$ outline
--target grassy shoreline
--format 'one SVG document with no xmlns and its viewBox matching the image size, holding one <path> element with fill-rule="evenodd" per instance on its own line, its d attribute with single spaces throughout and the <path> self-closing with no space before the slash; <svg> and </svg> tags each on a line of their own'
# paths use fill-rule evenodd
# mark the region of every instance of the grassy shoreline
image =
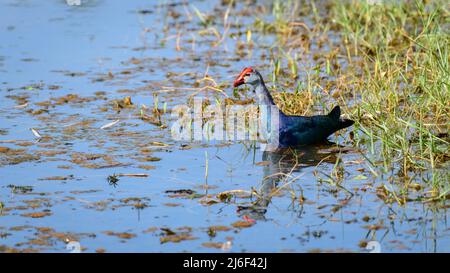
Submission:
<svg viewBox="0 0 450 273">
<path fill-rule="evenodd" d="M 419 199 L 423 201 L 448 199 L 450 190 L 449 153 L 450 104 L 449 100 L 450 66 L 450 37 L 449 32 L 450 20 L 448 7 L 444 1 L 379 1 L 378 5 L 367 1 L 354 1 L 307 1 L 303 6 L 294 1 L 275 1 L 271 6 L 271 20 L 264 20 L 257 16 L 251 31 L 275 35 L 278 41 L 270 49 L 273 90 L 294 89 L 301 99 L 306 98 L 325 113 L 332 103 L 341 105 L 345 113 L 356 121 L 352 140 L 355 146 L 368 151 L 367 160 L 372 174 L 376 177 L 387 175 L 385 183 L 393 185 L 397 202 L 402 203 L 409 199 L 411 188 L 424 189 Z M 295 112 L 294 108 L 299 106 L 291 96 L 278 94 L 280 106 L 287 112 Z M 301 67 L 298 63 L 307 59 L 317 62 L 314 67 Z M 308 14 L 312 16 L 301 17 Z"/>
</svg>

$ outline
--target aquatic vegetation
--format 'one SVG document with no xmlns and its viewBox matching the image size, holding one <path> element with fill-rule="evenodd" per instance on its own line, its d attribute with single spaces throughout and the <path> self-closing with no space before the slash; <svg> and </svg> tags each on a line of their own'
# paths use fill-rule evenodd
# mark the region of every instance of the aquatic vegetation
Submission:
<svg viewBox="0 0 450 273">
<path fill-rule="evenodd" d="M 197 239 L 197 238 L 191 235 L 191 233 L 192 229 L 188 227 L 178 227 L 175 232 L 169 228 L 161 228 L 162 234 L 161 232 L 160 243 L 162 244 L 170 242 L 174 243 L 178 243 L 185 240 L 193 240 Z"/>
<path fill-rule="evenodd" d="M 107 235 L 111 236 L 115 236 L 121 239 L 131 239 L 135 237 L 136 237 L 136 235 L 132 233 L 123 232 L 123 233 L 118 232 L 106 231 L 107 232 L 103 232 Z"/>
<path fill-rule="evenodd" d="M 335 6 L 332 12 L 336 14 L 337 27 L 341 29 L 347 50 L 352 57 L 360 57 L 360 63 L 350 68 L 354 71 L 362 70 L 358 78 L 349 78 L 354 97 L 359 97 L 358 103 L 352 108 L 352 113 L 360 117 L 358 125 L 362 133 L 354 142 L 367 147 L 372 155 L 371 162 L 382 161 L 376 168 L 382 173 L 397 172 L 404 182 L 404 187 L 408 188 L 415 176 L 426 172 L 423 182 L 444 197 L 449 190 L 448 179 L 438 174 L 447 168 L 449 139 L 445 132 L 449 129 L 449 115 L 450 107 L 448 103 L 449 87 L 449 36 L 445 29 L 445 19 L 448 14 L 444 4 L 438 1 L 432 1 L 425 7 L 423 2 L 417 1 L 413 4 L 404 2 L 397 3 L 387 2 L 382 5 L 370 5 L 362 1 Z M 351 88 L 344 85 L 343 90 Z M 351 4 L 353 9 L 347 8 Z"/>
<path fill-rule="evenodd" d="M 41 212 L 38 212 L 22 214 L 22 216 L 27 217 L 36 218 L 40 218 L 52 215 L 52 213 L 50 212 L 45 211 Z"/>
<path fill-rule="evenodd" d="M 10 188 L 13 193 L 22 193 L 22 194 L 31 192 L 33 191 L 33 187 L 31 186 L 25 186 L 13 185 L 11 184 L 6 187 Z"/>
<path fill-rule="evenodd" d="M 301 7 L 289 1 L 275 1 L 272 9 L 275 19 L 269 22 L 259 18 L 255 22 L 256 31 L 276 33 L 278 52 L 272 57 L 274 82 L 277 86 L 290 75 L 285 70 L 298 71 L 298 68 L 291 68 L 293 61 L 290 53 L 309 55 L 310 42 L 304 51 L 298 53 L 297 45 L 290 44 L 294 40 L 312 39 L 322 47 L 320 40 L 324 40 L 331 53 L 313 57 L 319 64 L 310 71 L 306 67 L 306 89 L 300 91 L 311 101 L 313 106 L 335 100 L 340 104 L 347 105 L 345 112 L 356 121 L 356 129 L 351 134 L 354 145 L 368 150 L 367 159 L 374 177 L 385 176 L 395 172 L 402 183 L 396 183 L 399 191 L 408 190 L 411 183 L 418 180 L 428 189 L 432 189 L 433 195 L 428 197 L 434 200 L 438 196 L 444 198 L 449 191 L 448 156 L 449 140 L 448 136 L 450 107 L 448 103 L 449 89 L 449 36 L 445 29 L 448 11 L 443 1 L 430 1 L 425 4 L 419 1 L 385 1 L 381 4 L 371 4 L 367 1 L 352 1 L 328 2 L 320 7 L 313 1 Z M 295 14 L 313 12 L 313 25 L 293 22 Z M 296 92 L 287 97 L 278 95 L 282 103 L 293 109 L 300 108 L 292 102 Z M 296 81 L 290 80 L 290 86 L 294 86 Z M 299 80 L 305 83 L 305 78 Z"/>
<path fill-rule="evenodd" d="M 107 181 L 109 185 L 116 187 L 118 184 L 119 180 L 118 176 L 114 174 L 115 175 L 110 175 L 107 177 Z"/>
<path fill-rule="evenodd" d="M 76 20 L 78 11 L 45 0 L 34 5 L 0 5 L 7 12 L 57 12 L 62 18 L 38 21 L 11 21 L 3 34 L 8 46 L 4 47 L 0 57 L 1 90 L 0 171 L 3 183 L 0 187 L 0 236 L 5 242 L 0 245 L 0 252 L 69 252 L 69 242 L 80 242 L 80 250 L 90 252 L 140 251 L 237 252 L 325 252 L 348 251 L 368 252 L 373 241 L 380 242 L 382 252 L 413 251 L 448 251 L 450 232 L 447 219 L 449 204 L 449 65 L 448 5 L 442 0 L 420 1 L 344 1 L 143 1 L 124 2 L 124 9 L 115 8 L 108 0 L 84 8 L 86 23 Z M 233 80 L 242 67 L 253 66 L 261 72 L 277 106 L 288 115 L 325 115 L 338 104 L 345 119 L 355 120 L 355 125 L 329 137 L 330 143 L 268 153 L 259 149 L 264 140 L 176 140 L 171 135 L 171 127 L 176 118 L 170 114 L 179 104 L 192 108 L 197 98 L 202 98 L 201 110 L 205 112 L 217 106 L 252 106 L 257 99 L 247 88 L 233 89 Z M 47 37 L 51 50 L 36 50 L 34 37 L 22 31 L 31 22 L 39 29 L 52 28 L 55 34 Z M 209 124 L 215 113 L 214 109 L 201 118 L 201 124 Z M 79 39 L 76 33 L 86 33 L 89 39 Z M 95 16 L 99 10 L 111 16 Z M 61 39 L 68 48 L 59 47 Z"/>
</svg>

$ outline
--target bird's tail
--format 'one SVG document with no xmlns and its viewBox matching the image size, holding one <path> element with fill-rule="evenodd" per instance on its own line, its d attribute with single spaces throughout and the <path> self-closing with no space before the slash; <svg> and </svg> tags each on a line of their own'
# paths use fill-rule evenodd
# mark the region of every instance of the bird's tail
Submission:
<svg viewBox="0 0 450 273">
<path fill-rule="evenodd" d="M 349 119 L 344 119 L 340 118 L 341 114 L 341 111 L 339 106 L 335 106 L 328 115 L 331 118 L 335 120 L 339 120 L 339 124 L 338 122 L 339 129 L 342 129 L 350 126 L 354 124 L 354 121 Z"/>
</svg>

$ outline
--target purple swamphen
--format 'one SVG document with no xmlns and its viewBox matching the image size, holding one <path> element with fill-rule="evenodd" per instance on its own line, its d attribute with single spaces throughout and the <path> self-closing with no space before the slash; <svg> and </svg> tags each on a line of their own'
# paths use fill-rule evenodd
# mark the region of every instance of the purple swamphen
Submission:
<svg viewBox="0 0 450 273">
<path fill-rule="evenodd" d="M 328 115 L 301 116 L 291 116 L 279 111 L 278 138 L 278 143 L 279 147 L 292 147 L 322 142 L 326 141 L 327 137 L 339 130 L 350 126 L 355 122 L 348 119 L 344 119 L 340 117 L 341 113 L 339 106 L 335 106 Z M 239 75 L 234 82 L 234 88 L 244 84 L 249 84 L 252 88 L 257 97 L 259 105 L 276 106 L 274 102 L 273 98 L 268 90 L 260 73 L 255 69 L 251 67 L 246 67 Z"/>
</svg>

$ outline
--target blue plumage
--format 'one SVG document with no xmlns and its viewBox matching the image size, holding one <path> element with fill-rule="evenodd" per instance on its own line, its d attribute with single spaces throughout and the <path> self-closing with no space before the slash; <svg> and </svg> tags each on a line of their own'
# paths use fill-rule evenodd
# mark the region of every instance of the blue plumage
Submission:
<svg viewBox="0 0 450 273">
<path fill-rule="evenodd" d="M 343 119 L 340 117 L 341 113 L 339 105 L 337 106 L 327 115 L 303 116 L 290 116 L 286 115 L 281 111 L 279 111 L 279 132 L 278 134 L 280 147 L 291 147 L 316 143 L 325 141 L 330 135 L 339 130 L 350 126 L 355 122 L 348 119 Z M 250 84 L 253 88 L 253 92 L 257 95 L 259 105 L 266 105 L 270 106 L 275 104 L 271 95 L 267 88 L 261 75 L 258 71 L 250 67 L 244 69 L 235 81 L 234 86 L 236 87 L 243 84 Z"/>
</svg>

